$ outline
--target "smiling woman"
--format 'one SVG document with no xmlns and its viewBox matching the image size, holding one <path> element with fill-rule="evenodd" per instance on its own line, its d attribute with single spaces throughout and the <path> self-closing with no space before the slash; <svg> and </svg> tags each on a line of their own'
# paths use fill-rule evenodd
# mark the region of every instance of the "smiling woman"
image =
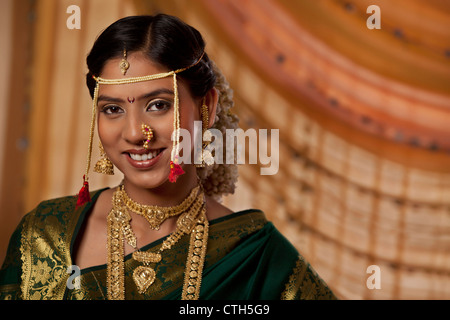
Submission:
<svg viewBox="0 0 450 320">
<path fill-rule="evenodd" d="M 154 16 L 133 16 L 116 21 L 98 37 L 87 59 L 88 71 L 86 79 L 93 103 L 87 166 L 83 186 L 77 198 L 72 196 L 45 201 L 23 218 L 11 240 L 6 260 L 0 272 L 0 297 L 20 299 L 186 299 L 335 299 L 333 293 L 296 250 L 265 217 L 264 213 L 255 209 L 233 212 L 219 203 L 220 196 L 234 192 L 237 175 L 236 164 L 216 164 L 197 166 L 179 161 L 180 130 L 186 130 L 194 137 L 194 122 L 199 121 L 207 127 L 219 130 L 225 135 L 227 129 L 236 129 L 238 120 L 229 110 L 233 105 L 231 91 L 225 79 L 205 51 L 205 44 L 199 32 L 175 17 L 161 14 Z M 103 157 L 94 170 L 103 173 L 113 173 L 108 169 L 114 165 L 125 177 L 118 187 L 87 192 L 93 137 L 97 123 Z M 75 287 L 69 281 L 73 264 L 81 270 Z"/>
</svg>

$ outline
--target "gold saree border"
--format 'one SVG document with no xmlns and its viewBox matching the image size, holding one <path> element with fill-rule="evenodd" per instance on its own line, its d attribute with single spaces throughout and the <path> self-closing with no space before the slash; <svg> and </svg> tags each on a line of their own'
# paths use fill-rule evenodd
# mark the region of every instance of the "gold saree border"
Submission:
<svg viewBox="0 0 450 320">
<path fill-rule="evenodd" d="M 285 286 L 285 290 L 281 293 L 281 300 L 295 300 L 302 284 L 302 280 L 304 277 L 306 270 L 305 262 L 300 255 L 296 262 L 296 264 L 290 276 L 288 281 Z"/>
<path fill-rule="evenodd" d="M 25 220 L 22 232 L 20 249 L 22 262 L 21 289 L 21 297 L 25 300 L 52 300 L 63 300 L 69 275 L 66 268 L 72 265 L 71 250 L 74 232 L 79 223 L 81 218 L 92 206 L 96 199 L 104 189 L 90 193 L 92 201 L 76 209 L 75 210 L 76 197 L 65 197 L 42 202 L 37 208 L 30 212 Z M 45 273 L 51 271 L 51 276 Z"/>
<path fill-rule="evenodd" d="M 22 233 L 20 249 L 22 266 L 21 283 L 20 285 L 22 298 L 24 300 L 28 300 L 29 296 L 28 284 L 30 283 L 31 271 L 31 253 L 30 242 L 29 240 L 31 236 L 29 234 L 31 231 L 30 224 L 30 220 L 34 220 L 33 219 L 36 209 L 29 214 L 29 215 L 24 222 Z"/>
<path fill-rule="evenodd" d="M 285 283 L 285 289 L 280 296 L 280 300 L 337 300 L 337 298 L 328 286 L 307 261 L 300 255 L 299 255 L 295 265 L 286 285 Z"/>
</svg>

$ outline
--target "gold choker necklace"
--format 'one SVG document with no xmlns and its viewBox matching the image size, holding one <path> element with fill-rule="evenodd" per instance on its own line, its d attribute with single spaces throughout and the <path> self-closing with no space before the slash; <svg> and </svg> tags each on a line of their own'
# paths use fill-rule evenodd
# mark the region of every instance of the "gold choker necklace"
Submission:
<svg viewBox="0 0 450 320">
<path fill-rule="evenodd" d="M 125 299 L 124 254 L 124 245 L 125 241 L 136 250 L 132 254 L 133 259 L 144 264 L 135 269 L 133 273 L 133 279 L 140 294 L 144 294 L 156 279 L 156 272 L 149 264 L 160 262 L 162 252 L 170 249 L 186 234 L 191 233 L 182 294 L 182 300 L 196 300 L 199 296 L 203 267 L 206 253 L 209 225 L 206 215 L 205 200 L 204 194 L 199 187 L 194 188 L 189 195 L 180 205 L 173 207 L 146 206 L 137 203 L 130 199 L 121 185 L 113 194 L 112 203 L 113 207 L 108 216 L 108 251 L 107 282 L 108 300 L 121 300 Z M 162 244 L 158 252 L 152 252 L 140 251 L 137 246 L 137 240 L 130 224 L 131 216 L 128 210 L 141 214 L 149 221 L 151 228 L 157 227 L 169 217 L 179 215 L 176 224 L 176 229 Z M 153 210 L 151 214 L 147 214 L 149 209 Z M 155 212 L 161 213 L 159 217 Z"/>
<path fill-rule="evenodd" d="M 123 185 L 119 187 L 121 191 L 120 196 L 122 197 L 126 207 L 137 214 L 142 216 L 146 218 L 150 225 L 150 228 L 154 230 L 159 230 L 161 224 L 167 219 L 171 217 L 179 215 L 187 210 L 192 204 L 196 198 L 200 187 L 198 186 L 193 189 L 190 193 L 188 197 L 180 204 L 176 206 L 168 207 L 155 206 L 145 205 L 140 204 L 131 199 L 124 190 L 124 186 Z"/>
</svg>

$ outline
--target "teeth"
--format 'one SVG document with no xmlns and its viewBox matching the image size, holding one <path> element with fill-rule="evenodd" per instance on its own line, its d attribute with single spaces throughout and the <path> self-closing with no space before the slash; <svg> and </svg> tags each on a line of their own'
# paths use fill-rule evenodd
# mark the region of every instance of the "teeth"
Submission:
<svg viewBox="0 0 450 320">
<path fill-rule="evenodd" d="M 160 150 L 157 150 L 150 152 L 147 154 L 141 154 L 143 155 L 137 154 L 131 154 L 130 152 L 130 156 L 133 160 L 138 161 L 144 161 L 149 160 L 157 156 L 160 152 Z"/>
</svg>

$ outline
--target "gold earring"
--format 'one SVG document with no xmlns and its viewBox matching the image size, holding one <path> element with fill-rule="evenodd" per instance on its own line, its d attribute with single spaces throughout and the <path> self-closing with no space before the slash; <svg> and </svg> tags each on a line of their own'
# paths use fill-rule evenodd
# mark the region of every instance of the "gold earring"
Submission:
<svg viewBox="0 0 450 320">
<path fill-rule="evenodd" d="M 114 175 L 114 168 L 113 164 L 108 158 L 100 141 L 99 146 L 101 157 L 101 159 L 97 161 L 96 165 L 94 167 L 94 172 L 109 175 Z"/>
<path fill-rule="evenodd" d="M 201 112 L 202 118 L 202 139 L 204 134 L 208 128 L 209 124 L 209 111 L 208 107 L 205 103 L 205 99 L 204 98 Z M 202 141 L 202 146 L 206 147 L 205 146 L 205 142 Z"/>
<path fill-rule="evenodd" d="M 201 109 L 202 123 L 202 141 L 201 164 L 196 164 L 196 167 L 200 167 L 198 168 L 205 167 L 208 163 L 208 165 L 212 164 L 214 160 L 213 159 L 211 152 L 205 150 L 206 148 L 210 143 L 209 141 L 203 141 L 204 136 L 208 129 L 209 123 L 209 109 L 207 105 L 206 104 L 206 100 L 204 97 Z"/>
</svg>

